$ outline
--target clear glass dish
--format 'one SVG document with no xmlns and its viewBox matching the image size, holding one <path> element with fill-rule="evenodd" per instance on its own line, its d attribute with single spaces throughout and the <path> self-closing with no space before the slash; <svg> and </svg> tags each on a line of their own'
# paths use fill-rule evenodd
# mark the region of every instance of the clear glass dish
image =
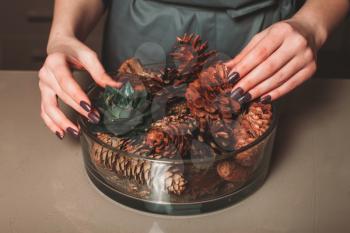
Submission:
<svg viewBox="0 0 350 233">
<path fill-rule="evenodd" d="M 118 144 L 118 138 L 107 134 L 92 133 L 88 126 L 89 124 L 82 116 L 78 120 L 82 131 L 81 142 L 86 170 L 88 175 L 97 188 L 114 200 L 127 206 L 140 210 L 159 214 L 180 215 L 198 214 L 212 211 L 227 207 L 237 202 L 252 193 L 262 185 L 267 175 L 273 146 L 277 122 L 276 108 L 272 104 L 272 118 L 268 128 L 254 141 L 236 150 L 223 152 L 214 156 L 192 156 L 184 158 L 157 158 L 128 153 L 123 150 L 117 149 L 114 145 Z M 209 142 L 201 140 L 191 140 L 193 146 L 200 149 L 191 149 L 190 154 L 203 153 L 211 153 Z M 101 88 L 93 87 L 88 93 L 92 103 L 100 92 Z"/>
</svg>

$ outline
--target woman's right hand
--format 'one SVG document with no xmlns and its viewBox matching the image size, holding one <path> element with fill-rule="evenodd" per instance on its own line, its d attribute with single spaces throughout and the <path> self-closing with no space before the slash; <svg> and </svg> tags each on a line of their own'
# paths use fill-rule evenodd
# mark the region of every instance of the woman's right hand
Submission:
<svg viewBox="0 0 350 233">
<path fill-rule="evenodd" d="M 98 85 L 102 87 L 108 86 L 119 87 L 120 85 L 107 75 L 95 52 L 74 37 L 61 37 L 50 41 L 48 48 L 48 55 L 43 66 L 39 72 L 39 86 L 41 94 L 41 116 L 48 128 L 61 139 L 62 139 L 67 131 L 78 138 L 79 132 L 79 128 L 67 118 L 61 110 L 58 105 L 57 97 L 93 123 L 98 123 L 100 119 L 99 113 L 91 107 L 91 103 L 87 96 L 75 80 L 70 69 L 73 68 L 84 69 L 89 72 L 91 76 Z"/>
</svg>

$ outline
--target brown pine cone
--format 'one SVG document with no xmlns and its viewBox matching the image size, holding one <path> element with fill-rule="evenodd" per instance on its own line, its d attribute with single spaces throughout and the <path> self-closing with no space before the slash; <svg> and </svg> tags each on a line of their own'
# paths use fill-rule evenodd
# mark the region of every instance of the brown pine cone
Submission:
<svg viewBox="0 0 350 233">
<path fill-rule="evenodd" d="M 137 58 L 130 58 L 122 63 L 118 70 L 119 74 L 131 74 L 135 76 L 135 78 L 140 79 L 140 80 L 149 92 L 153 94 L 157 92 L 162 89 L 164 85 L 162 77 L 163 77 L 163 73 L 159 72 L 156 72 L 149 69 L 146 69 Z"/>
<path fill-rule="evenodd" d="M 201 72 L 203 68 L 211 57 L 213 57 L 216 53 L 215 51 L 211 51 L 207 52 L 208 47 L 207 42 L 202 43 L 199 35 L 190 34 L 190 35 L 185 34 L 183 37 L 178 37 L 175 45 L 172 52 L 170 54 L 170 59 L 172 64 L 166 68 L 164 80 L 165 84 L 168 84 L 177 86 L 183 83 L 187 83 L 195 79 L 197 75 Z"/>
<path fill-rule="evenodd" d="M 217 164 L 217 172 L 221 178 L 222 177 L 225 180 L 231 182 L 246 182 L 250 175 L 250 171 L 246 168 L 242 167 L 234 162 L 235 161 L 223 161 Z"/>
<path fill-rule="evenodd" d="M 246 113 L 242 114 L 238 119 L 237 127 L 234 130 L 234 136 L 236 143 L 234 148 L 239 149 L 253 142 L 264 133 L 269 127 L 271 123 L 272 117 L 272 106 L 269 104 L 264 104 L 253 102 L 249 107 Z M 264 146 L 264 142 L 263 142 L 251 148 L 236 155 L 236 162 L 245 167 L 250 167 L 255 165 Z"/>
<path fill-rule="evenodd" d="M 166 190 L 171 193 L 173 193 L 179 195 L 185 190 L 187 181 L 185 179 L 182 172 L 181 172 L 179 168 L 175 167 L 172 167 L 168 169 L 168 171 L 164 174 L 164 178 L 165 190 Z"/>
<path fill-rule="evenodd" d="M 197 123 L 195 119 L 188 115 L 170 115 L 172 116 L 167 116 L 153 123 L 151 128 L 148 132 L 146 136 L 145 143 L 148 147 L 153 149 L 154 154 L 158 157 L 169 158 L 181 157 L 185 156 L 187 151 L 188 151 L 192 136 L 193 131 L 197 128 Z"/>
<path fill-rule="evenodd" d="M 212 139 L 221 149 L 228 150 L 234 150 L 234 144 L 233 129 L 235 125 L 235 120 L 240 110 L 240 104 L 234 99 L 230 98 L 230 94 L 234 84 L 228 82 L 228 73 L 229 71 L 225 65 L 221 63 L 219 63 L 214 66 L 208 68 L 200 73 L 199 78 L 191 83 L 187 89 L 185 96 L 191 113 L 199 122 L 199 128 L 202 135 L 208 134 L 209 131 L 212 135 Z M 210 143 L 213 148 L 215 144 Z"/>
<path fill-rule="evenodd" d="M 209 120 L 220 120 L 218 119 L 230 120 L 236 117 L 240 110 L 240 106 L 239 102 L 234 100 L 230 97 L 230 93 L 232 89 L 233 85 L 228 82 L 228 69 L 223 63 L 219 63 L 214 66 L 208 68 L 200 73 L 199 77 L 194 81 L 188 87 L 185 95 L 187 102 L 189 108 L 193 116 L 202 119 L 206 122 Z"/>
<path fill-rule="evenodd" d="M 91 150 L 91 156 L 92 160 L 95 164 L 106 168 L 112 171 L 115 164 L 116 158 L 116 154 L 111 150 L 103 146 L 102 146 L 98 143 L 93 143 Z M 110 135 L 102 133 L 98 133 L 96 137 L 104 143 L 114 148 L 118 149 L 122 148 L 125 143 L 128 140 L 124 139 L 110 136 Z"/>
<path fill-rule="evenodd" d="M 133 158 L 130 156 L 139 156 L 143 153 L 145 153 L 144 149 L 147 149 L 138 141 L 126 140 L 114 137 L 107 134 L 98 134 L 98 138 L 106 144 L 114 148 L 123 150 L 132 153 L 137 153 L 129 156 L 124 155 L 121 153 L 115 152 L 105 147 L 98 143 L 93 143 L 91 151 L 91 156 L 92 160 L 96 165 L 114 172 L 120 177 L 122 177 L 133 180 L 140 184 L 145 185 L 152 190 L 156 192 L 159 191 L 167 192 L 179 195 L 185 190 L 187 181 L 186 181 L 182 172 L 177 166 L 171 166 L 143 159 Z"/>
</svg>

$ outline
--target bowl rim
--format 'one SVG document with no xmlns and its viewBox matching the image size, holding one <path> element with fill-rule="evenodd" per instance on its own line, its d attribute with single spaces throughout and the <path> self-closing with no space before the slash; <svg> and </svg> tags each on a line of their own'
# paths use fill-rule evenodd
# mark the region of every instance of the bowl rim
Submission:
<svg viewBox="0 0 350 233">
<path fill-rule="evenodd" d="M 101 140 L 93 133 L 89 131 L 87 126 L 85 122 L 88 121 L 82 115 L 78 114 L 78 119 L 77 121 L 80 127 L 82 132 L 87 135 L 90 139 L 108 149 L 112 151 L 127 157 L 135 159 L 140 159 L 154 162 L 169 163 L 173 164 L 196 163 L 207 163 L 211 161 L 217 161 L 226 159 L 230 157 L 233 157 L 242 152 L 246 151 L 250 149 L 264 140 L 270 136 L 272 132 L 277 126 L 279 115 L 277 104 L 274 102 L 271 103 L 272 109 L 272 118 L 271 123 L 268 129 L 264 133 L 251 143 L 244 146 L 237 150 L 229 151 L 225 151 L 221 154 L 217 156 L 213 157 L 203 158 L 159 158 L 161 159 L 139 156 L 116 149 Z M 87 89 L 87 95 L 89 96 L 92 91 L 101 87 L 91 84 Z"/>
</svg>

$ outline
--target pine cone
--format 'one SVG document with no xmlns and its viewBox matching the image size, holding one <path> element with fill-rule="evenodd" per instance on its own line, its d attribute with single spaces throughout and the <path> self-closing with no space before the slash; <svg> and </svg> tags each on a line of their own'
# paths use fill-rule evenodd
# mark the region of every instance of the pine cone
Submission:
<svg viewBox="0 0 350 233">
<path fill-rule="evenodd" d="M 237 150 L 253 142 L 264 133 L 266 132 L 270 125 L 272 117 L 272 106 L 268 104 L 264 104 L 253 102 L 249 107 L 246 113 L 245 113 L 238 118 L 238 122 L 237 126 L 234 130 L 234 137 L 236 142 L 235 147 Z M 266 143 L 262 142 L 261 143 L 251 148 L 236 155 L 236 162 L 243 166 L 248 167 L 254 166 L 256 164 L 260 154 L 265 144 Z"/>
<path fill-rule="evenodd" d="M 92 144 L 91 156 L 96 165 L 114 172 L 119 176 L 132 180 L 135 180 L 138 184 L 145 185 L 150 189 L 156 192 L 157 191 L 167 192 L 179 195 L 185 190 L 187 181 L 186 181 L 182 172 L 177 166 L 171 166 L 164 164 L 153 162 L 146 159 L 139 159 L 126 156 L 121 153 L 115 152 L 97 143 Z M 99 134 L 97 136 L 100 140 L 114 148 L 123 150 L 129 152 L 134 152 L 139 154 L 129 154 L 133 156 L 140 156 L 145 148 L 139 141 L 134 141 L 116 138 L 117 137 L 112 137 L 106 134 Z"/>
<path fill-rule="evenodd" d="M 229 120 L 234 118 L 240 110 L 240 106 L 239 102 L 234 100 L 230 97 L 230 93 L 233 87 L 233 84 L 230 84 L 228 80 L 228 69 L 224 64 L 220 63 L 214 66 L 210 67 L 202 72 L 196 80 L 191 83 L 187 89 L 185 96 L 187 100 L 188 106 L 192 114 L 199 119 L 204 118 L 205 121 L 212 120 L 217 120 L 222 119 Z"/>
<path fill-rule="evenodd" d="M 171 193 L 177 194 L 178 195 L 182 194 L 186 187 L 186 185 L 187 181 L 185 180 L 183 175 L 179 168 L 175 167 L 170 167 L 167 172 L 166 172 L 162 178 L 164 179 L 165 190 L 166 190 Z"/>
<path fill-rule="evenodd" d="M 195 79 L 197 75 L 201 72 L 203 68 L 211 57 L 213 57 L 216 53 L 215 51 L 211 51 L 207 52 L 208 47 L 207 42 L 202 43 L 199 35 L 190 34 L 190 35 L 185 34 L 183 37 L 177 37 L 177 42 L 170 54 L 170 56 L 165 73 L 164 80 L 165 84 L 168 84 L 177 86 L 183 83 L 187 83 Z"/>
<path fill-rule="evenodd" d="M 229 83 L 228 78 L 228 70 L 224 64 L 219 63 L 214 66 L 208 68 L 200 73 L 199 78 L 191 83 L 187 89 L 185 96 L 187 100 L 188 107 L 191 113 L 199 122 L 199 128 L 202 136 L 210 132 L 213 138 L 206 138 L 206 140 L 215 142 L 221 149 L 228 150 L 232 150 L 234 147 L 233 129 L 235 125 L 235 119 L 240 109 L 240 104 L 229 96 L 234 84 Z M 210 142 L 211 146 L 215 148 L 215 145 Z"/>
<path fill-rule="evenodd" d="M 223 161 L 217 164 L 217 173 L 225 180 L 231 182 L 246 182 L 250 175 L 250 171 L 246 168 L 242 167 L 234 162 L 235 161 Z"/>
<path fill-rule="evenodd" d="M 103 146 L 102 146 L 98 143 L 93 143 L 91 151 L 91 156 L 92 160 L 96 165 L 101 166 L 110 170 L 114 170 L 113 169 L 115 165 L 116 157 L 115 153 L 107 148 Z M 110 135 L 102 133 L 97 133 L 97 138 L 101 140 L 104 143 L 111 146 L 112 147 L 118 149 L 122 148 L 125 143 L 128 140 L 120 138 L 112 137 Z"/>
<path fill-rule="evenodd" d="M 121 74 L 130 74 L 134 75 L 135 79 L 139 79 L 150 93 L 155 93 L 162 89 L 163 85 L 163 73 L 159 72 L 156 72 L 149 69 L 146 69 L 137 58 L 130 58 L 122 63 L 122 64 L 117 71 Z"/>
<path fill-rule="evenodd" d="M 172 115 L 163 118 L 153 123 L 151 128 L 147 134 L 145 141 L 146 145 L 153 149 L 154 154 L 158 157 L 169 158 L 180 157 L 184 157 L 188 151 L 192 136 L 193 131 L 197 128 L 197 123 L 195 119 L 188 115 Z"/>
</svg>

